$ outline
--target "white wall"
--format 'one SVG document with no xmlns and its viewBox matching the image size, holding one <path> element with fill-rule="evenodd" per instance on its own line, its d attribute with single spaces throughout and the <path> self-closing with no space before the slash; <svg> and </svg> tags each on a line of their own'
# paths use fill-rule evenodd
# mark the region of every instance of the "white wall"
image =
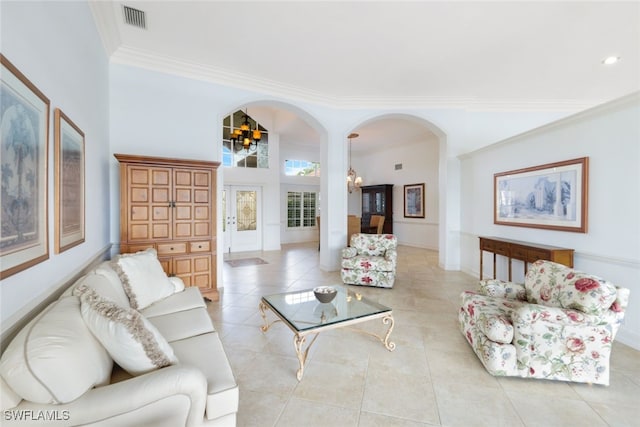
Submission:
<svg viewBox="0 0 640 427">
<path fill-rule="evenodd" d="M 495 144 L 486 148 L 461 156 L 462 179 L 461 192 L 462 270 L 477 276 L 479 271 L 478 235 L 496 236 L 575 249 L 574 265 L 577 269 L 600 276 L 631 290 L 631 298 L 619 340 L 640 349 L 640 108 L 640 93 L 631 95 Z M 589 156 L 588 231 L 586 234 L 497 225 L 493 225 L 493 174 L 501 172 L 575 158 Z M 523 269 L 514 261 L 515 280 L 523 281 Z M 499 264 L 499 275 L 505 277 L 506 263 L 503 258 Z M 492 263 L 491 254 L 485 253 L 485 266 Z M 485 275 L 491 275 L 491 271 L 485 270 Z"/>
<path fill-rule="evenodd" d="M 109 249 L 109 244 L 109 169 L 108 62 L 105 51 L 97 33 L 88 4 L 80 2 L 51 3 L 47 2 L 1 2 L 0 24 L 3 53 L 50 101 L 48 188 L 49 259 L 0 282 L 0 312 L 3 331 L 10 327 L 18 317 L 35 306 L 58 288 L 81 267 Z M 86 213 L 85 242 L 60 254 L 54 254 L 53 127 L 53 111 L 57 106 L 85 133 Z"/>
</svg>

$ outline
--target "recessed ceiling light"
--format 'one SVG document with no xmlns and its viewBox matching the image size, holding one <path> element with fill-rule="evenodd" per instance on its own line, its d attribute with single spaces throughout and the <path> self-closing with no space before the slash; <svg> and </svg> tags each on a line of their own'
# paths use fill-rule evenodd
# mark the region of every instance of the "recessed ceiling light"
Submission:
<svg viewBox="0 0 640 427">
<path fill-rule="evenodd" d="M 602 64 L 607 65 L 612 65 L 620 61 L 620 57 L 616 56 L 610 56 L 602 60 Z"/>
</svg>

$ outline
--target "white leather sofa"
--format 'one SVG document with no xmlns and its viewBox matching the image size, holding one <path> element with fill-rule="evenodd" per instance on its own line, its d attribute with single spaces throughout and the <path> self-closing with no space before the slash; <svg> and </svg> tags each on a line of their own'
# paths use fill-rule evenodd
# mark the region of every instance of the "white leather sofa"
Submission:
<svg viewBox="0 0 640 427">
<path fill-rule="evenodd" d="M 77 281 L 56 300 L 21 329 L 4 351 L 0 360 L 0 403 L 3 409 L 1 425 L 119 426 L 235 426 L 239 396 L 238 387 L 218 334 L 215 330 L 198 288 L 185 288 L 181 280 L 164 276 L 153 249 L 142 253 L 106 261 Z M 135 260 L 138 255 L 144 257 L 148 265 L 124 272 L 118 262 Z"/>
</svg>

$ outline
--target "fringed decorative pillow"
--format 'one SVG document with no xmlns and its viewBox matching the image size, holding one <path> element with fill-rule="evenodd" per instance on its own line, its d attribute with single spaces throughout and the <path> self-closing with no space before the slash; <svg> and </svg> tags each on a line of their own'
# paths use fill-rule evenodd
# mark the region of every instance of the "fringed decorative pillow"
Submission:
<svg viewBox="0 0 640 427">
<path fill-rule="evenodd" d="M 106 349 L 115 362 L 132 375 L 138 375 L 173 364 L 178 362 L 171 346 L 152 324 L 137 311 L 128 307 L 123 307 L 108 299 L 102 297 L 86 285 L 82 285 L 77 289 L 81 295 L 81 311 L 83 319 L 93 334 Z"/>
</svg>

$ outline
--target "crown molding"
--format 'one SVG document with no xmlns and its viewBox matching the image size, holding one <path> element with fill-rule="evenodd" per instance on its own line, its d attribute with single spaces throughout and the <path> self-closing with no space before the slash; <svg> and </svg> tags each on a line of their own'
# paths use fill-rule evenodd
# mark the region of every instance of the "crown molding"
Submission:
<svg viewBox="0 0 640 427">
<path fill-rule="evenodd" d="M 116 23 L 116 19 L 112 3 L 107 1 L 89 1 L 88 3 L 99 34 L 108 57 L 111 57 L 116 50 L 121 45 L 121 41 Z"/>
<path fill-rule="evenodd" d="M 199 63 L 185 61 L 177 58 L 158 55 L 152 52 L 127 46 L 119 46 L 110 57 L 113 63 L 132 66 L 192 79 L 210 82 L 233 87 L 243 90 L 258 92 L 281 98 L 288 98 L 321 105 L 332 108 L 347 109 L 459 109 L 477 112 L 533 111 L 574 112 L 590 108 L 603 102 L 602 100 L 540 99 L 517 100 L 513 99 L 485 99 L 477 97 L 440 97 L 436 96 L 362 97 L 339 96 L 326 94 L 300 87 L 262 78 L 252 75 L 229 71 L 221 68 Z"/>
<path fill-rule="evenodd" d="M 485 152 L 489 152 L 505 145 L 521 142 L 525 138 L 532 136 L 537 135 L 575 123 L 583 122 L 585 120 L 608 111 L 612 111 L 640 102 L 640 91 L 634 91 L 634 92 L 612 100 L 578 111 L 578 112 L 546 124 L 480 148 L 457 156 L 461 160 L 471 158 L 477 154 Z"/>
</svg>

